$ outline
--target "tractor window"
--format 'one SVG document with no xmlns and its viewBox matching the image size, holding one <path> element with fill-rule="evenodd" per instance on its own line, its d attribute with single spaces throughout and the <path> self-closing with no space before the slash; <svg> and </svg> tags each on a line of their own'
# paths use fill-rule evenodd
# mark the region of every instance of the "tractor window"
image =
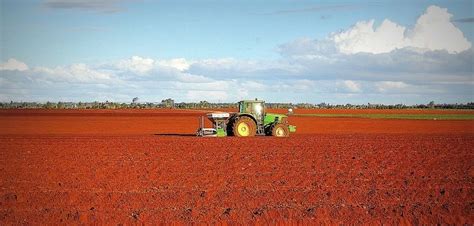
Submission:
<svg viewBox="0 0 474 226">
<path fill-rule="evenodd" d="M 251 105 L 253 104 L 249 103 L 241 102 L 239 105 L 239 112 L 242 113 L 248 113 L 252 112 L 252 110 Z"/>
<path fill-rule="evenodd" d="M 252 111 L 255 115 L 257 119 L 258 119 L 262 118 L 263 112 L 263 104 L 261 103 L 253 103 Z"/>
<path fill-rule="evenodd" d="M 245 112 L 249 113 L 250 111 L 251 113 L 251 103 L 248 103 L 245 105 L 246 109 L 245 107 Z"/>
<path fill-rule="evenodd" d="M 264 109 L 263 103 L 255 103 L 251 102 L 249 103 L 241 102 L 243 103 L 239 103 L 239 112 L 242 113 L 251 113 L 259 117 L 263 115 Z"/>
</svg>

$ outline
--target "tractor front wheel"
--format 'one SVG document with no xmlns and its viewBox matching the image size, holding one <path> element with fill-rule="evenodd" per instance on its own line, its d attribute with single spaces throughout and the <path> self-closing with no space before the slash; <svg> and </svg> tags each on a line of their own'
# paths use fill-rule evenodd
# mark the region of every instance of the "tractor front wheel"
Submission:
<svg viewBox="0 0 474 226">
<path fill-rule="evenodd" d="M 288 137 L 289 135 L 289 129 L 287 125 L 279 123 L 273 125 L 271 131 L 272 136 L 279 137 Z"/>
<path fill-rule="evenodd" d="M 233 127 L 233 132 L 234 136 L 241 137 L 248 137 L 255 136 L 256 132 L 256 124 L 251 118 L 244 116 L 239 118 L 234 122 Z"/>
</svg>

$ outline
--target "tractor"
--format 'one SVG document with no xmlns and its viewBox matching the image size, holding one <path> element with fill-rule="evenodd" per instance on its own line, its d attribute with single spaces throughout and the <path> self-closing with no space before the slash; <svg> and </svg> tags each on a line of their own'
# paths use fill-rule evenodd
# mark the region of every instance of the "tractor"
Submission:
<svg viewBox="0 0 474 226">
<path fill-rule="evenodd" d="M 256 100 L 245 100 L 238 102 L 239 112 L 235 113 L 216 112 L 207 114 L 207 118 L 212 122 L 213 128 L 204 128 L 204 117 L 200 117 L 200 127 L 197 132 L 197 136 L 212 136 L 221 137 L 231 135 L 238 137 L 251 137 L 256 135 L 282 137 L 288 137 L 290 132 L 296 132 L 296 126 L 290 125 L 288 123 L 288 116 L 283 114 L 265 113 L 265 101 L 254 99 Z"/>
</svg>

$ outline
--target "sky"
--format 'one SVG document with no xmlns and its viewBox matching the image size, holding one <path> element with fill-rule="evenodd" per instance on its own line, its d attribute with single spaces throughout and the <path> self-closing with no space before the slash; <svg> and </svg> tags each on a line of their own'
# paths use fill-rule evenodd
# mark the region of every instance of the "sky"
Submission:
<svg viewBox="0 0 474 226">
<path fill-rule="evenodd" d="M 106 101 L 129 102 L 136 96 L 143 102 L 157 102 L 167 98 L 186 102 L 206 100 L 212 102 L 235 102 L 240 100 L 257 98 L 272 102 L 355 104 L 377 103 L 390 104 L 451 103 L 474 102 L 474 72 L 473 67 L 474 13 L 473 0 L 427 1 L 299 1 L 218 1 L 80 0 L 0 0 L 0 101 Z"/>
</svg>

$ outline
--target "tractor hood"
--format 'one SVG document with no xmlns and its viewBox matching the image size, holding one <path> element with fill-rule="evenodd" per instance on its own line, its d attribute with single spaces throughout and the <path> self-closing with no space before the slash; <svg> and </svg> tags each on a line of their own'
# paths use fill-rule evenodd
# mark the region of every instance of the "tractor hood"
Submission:
<svg viewBox="0 0 474 226">
<path fill-rule="evenodd" d="M 264 125 L 265 125 L 275 122 L 276 120 L 281 121 L 282 119 L 287 117 L 287 115 L 281 114 L 270 113 L 266 113 L 264 120 Z"/>
<path fill-rule="evenodd" d="M 266 113 L 266 116 L 277 117 L 281 118 L 286 117 L 288 116 L 284 114 L 270 113 Z"/>
</svg>

